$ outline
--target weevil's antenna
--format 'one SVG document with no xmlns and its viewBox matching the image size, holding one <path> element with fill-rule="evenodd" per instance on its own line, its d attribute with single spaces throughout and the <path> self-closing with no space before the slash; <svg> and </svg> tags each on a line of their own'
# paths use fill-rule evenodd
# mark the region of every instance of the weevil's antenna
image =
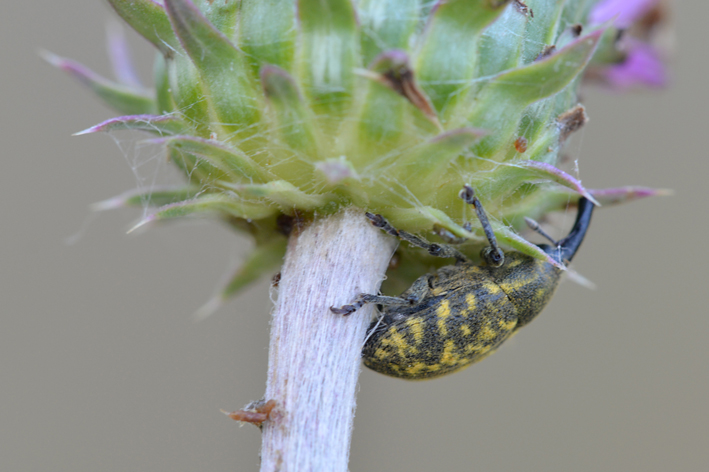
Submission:
<svg viewBox="0 0 709 472">
<path fill-rule="evenodd" d="M 493 231 L 486 214 L 472 187 L 467 183 L 458 195 L 464 202 L 473 206 L 480 221 L 485 234 L 489 242 L 490 246 L 482 251 L 482 257 L 491 265 L 495 267 L 500 267 L 504 262 L 504 254 L 497 244 L 496 238 Z"/>
<path fill-rule="evenodd" d="M 542 229 L 538 222 L 528 217 L 524 217 L 524 219 L 530 229 L 534 231 L 539 234 L 552 243 L 556 248 L 560 244 L 555 240 L 547 233 Z"/>
<path fill-rule="evenodd" d="M 563 264 L 572 260 L 584 239 L 590 224 L 591 219 L 595 206 L 591 201 L 584 197 L 581 197 L 578 202 L 578 209 L 575 222 L 571 230 L 567 236 L 556 243 L 553 247 L 545 245 L 538 246 L 559 262 Z"/>
</svg>

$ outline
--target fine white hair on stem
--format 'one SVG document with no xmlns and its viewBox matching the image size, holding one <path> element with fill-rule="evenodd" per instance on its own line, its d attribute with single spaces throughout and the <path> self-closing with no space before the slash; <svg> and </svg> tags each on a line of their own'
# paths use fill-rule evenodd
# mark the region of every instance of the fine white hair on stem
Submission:
<svg viewBox="0 0 709 472">
<path fill-rule="evenodd" d="M 361 211 L 347 210 L 315 222 L 301 232 L 291 236 L 279 284 L 278 297 L 272 318 L 266 400 L 275 400 L 277 405 L 263 426 L 262 462 L 261 471 L 275 472 L 316 471 L 347 472 L 353 418 L 356 405 L 356 394 L 362 343 L 371 320 L 373 306 L 367 305 L 350 316 L 334 315 L 329 307 L 347 304 L 359 293 L 377 293 L 396 242 L 371 225 Z"/>
</svg>

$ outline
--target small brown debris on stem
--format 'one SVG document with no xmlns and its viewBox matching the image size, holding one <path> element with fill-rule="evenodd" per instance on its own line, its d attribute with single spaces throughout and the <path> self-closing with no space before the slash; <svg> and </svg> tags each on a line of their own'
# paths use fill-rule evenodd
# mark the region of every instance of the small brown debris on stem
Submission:
<svg viewBox="0 0 709 472">
<path fill-rule="evenodd" d="M 554 45 L 546 45 L 543 49 L 535 59 L 535 61 L 539 61 L 544 59 L 552 55 L 556 50 L 556 46 Z"/>
<path fill-rule="evenodd" d="M 521 13 L 525 15 L 527 15 L 531 18 L 534 18 L 534 14 L 532 9 L 528 7 L 524 1 L 520 0 L 513 0 L 513 4 L 517 10 Z"/>
<path fill-rule="evenodd" d="M 376 80 L 401 95 L 417 108 L 434 124 L 440 129 L 442 129 L 435 110 L 429 98 L 425 93 L 418 85 L 407 53 L 401 50 L 391 50 L 383 53 L 373 60 L 369 70 L 376 74 Z"/>
<path fill-rule="evenodd" d="M 578 105 L 559 115 L 557 119 L 557 124 L 560 131 L 560 141 L 563 142 L 568 138 L 570 134 L 576 131 L 588 122 L 588 116 L 585 111 L 585 107 L 579 103 Z"/>
<path fill-rule="evenodd" d="M 262 423 L 270 419 L 270 415 L 276 404 L 276 400 L 270 400 L 267 402 L 261 401 L 256 403 L 247 405 L 244 409 L 231 412 L 220 410 L 227 416 L 236 421 L 253 424 L 261 428 Z"/>
<path fill-rule="evenodd" d="M 293 210 L 293 215 L 281 214 L 277 217 L 276 222 L 276 230 L 285 236 L 289 236 L 294 231 L 301 231 L 305 224 L 305 217 L 297 211 Z"/>
</svg>

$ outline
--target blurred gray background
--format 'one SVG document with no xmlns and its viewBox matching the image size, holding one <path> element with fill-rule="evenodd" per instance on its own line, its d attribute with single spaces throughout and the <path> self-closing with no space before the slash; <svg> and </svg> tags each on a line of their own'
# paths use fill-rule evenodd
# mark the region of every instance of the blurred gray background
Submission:
<svg viewBox="0 0 709 472">
<path fill-rule="evenodd" d="M 110 73 L 105 53 L 105 27 L 112 14 L 104 2 L 92 0 L 4 2 L 0 17 L 2 166 L 0 170 L 0 469 L 43 471 L 119 471 L 130 470 L 211 471 L 258 470 L 259 432 L 223 417 L 218 408 L 237 409 L 262 395 L 265 383 L 270 303 L 266 281 L 252 287 L 205 322 L 195 324 L 190 317 L 238 263 L 248 244 L 214 222 L 198 222 L 164 226 L 138 234 L 125 235 L 141 211 L 122 210 L 93 215 L 88 205 L 136 187 L 130 148 L 122 150 L 106 135 L 71 137 L 73 133 L 114 115 L 85 90 L 37 57 L 39 47 L 76 59 L 104 74 Z M 677 44 L 669 90 L 619 94 L 588 89 L 584 98 L 591 120 L 572 152 L 580 160 L 583 182 L 591 188 L 633 184 L 674 189 L 673 197 L 646 200 L 599 211 L 574 266 L 599 286 L 595 292 L 566 281 L 545 313 L 492 357 L 462 373 L 434 381 L 407 383 L 366 371 L 362 372 L 350 470 L 436 471 L 628 471 L 705 470 L 709 461 L 709 346 L 707 224 L 709 154 L 707 1 L 674 2 Z M 149 45 L 133 37 L 136 56 L 147 72 L 153 59 Z M 124 148 L 139 137 L 121 135 Z"/>
</svg>

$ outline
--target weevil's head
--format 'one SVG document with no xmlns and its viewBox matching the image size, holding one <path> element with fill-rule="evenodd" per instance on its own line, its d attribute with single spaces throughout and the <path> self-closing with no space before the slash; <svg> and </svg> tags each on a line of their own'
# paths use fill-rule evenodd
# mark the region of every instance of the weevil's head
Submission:
<svg viewBox="0 0 709 472">
<path fill-rule="evenodd" d="M 516 309 L 518 318 L 517 328 L 525 325 L 540 313 L 553 296 L 562 274 L 562 270 L 550 263 L 518 252 L 509 252 L 505 254 L 504 263 L 499 267 L 491 269 L 491 273 L 499 287 L 504 291 Z M 573 258 L 581 243 L 588 229 L 594 206 L 588 199 L 580 198 L 578 206 L 578 211 L 575 223 L 569 234 L 555 245 L 540 245 L 539 247 L 561 264 L 566 264 Z"/>
</svg>

